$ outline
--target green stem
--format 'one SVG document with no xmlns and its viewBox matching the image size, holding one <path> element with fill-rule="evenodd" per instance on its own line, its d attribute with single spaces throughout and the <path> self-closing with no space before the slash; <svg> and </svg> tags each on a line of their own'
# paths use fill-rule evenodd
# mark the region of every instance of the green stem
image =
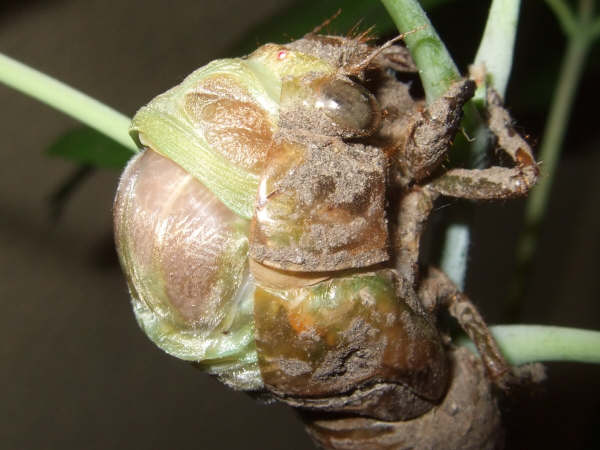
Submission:
<svg viewBox="0 0 600 450">
<path fill-rule="evenodd" d="M 575 17 L 567 4 L 564 0 L 546 0 L 546 2 L 552 10 L 559 21 L 561 27 L 565 35 L 569 36 L 577 33 L 577 21 Z"/>
<path fill-rule="evenodd" d="M 488 81 L 500 95 L 504 97 L 512 67 L 514 47 L 516 36 L 520 4 L 520 0 L 494 0 L 491 5 L 482 39 L 474 61 L 475 65 L 484 64 L 488 77 Z M 481 94 L 483 98 L 485 90 L 481 90 Z"/>
<path fill-rule="evenodd" d="M 129 126 L 131 119 L 90 97 L 49 76 L 42 73 L 0 53 L 0 81 L 17 90 L 51 106 L 103 133 L 133 151 L 137 151 L 136 147 L 128 133 Z"/>
<path fill-rule="evenodd" d="M 600 364 L 600 331 L 586 330 L 562 327 L 534 325 L 505 325 L 490 327 L 491 332 L 497 341 L 502 352 L 510 364 L 517 365 L 536 362 L 563 361 L 569 361 Z M 461 336 L 456 343 L 470 348 L 475 351 L 475 347 L 466 336 Z"/>
<path fill-rule="evenodd" d="M 446 227 L 440 262 L 440 269 L 462 290 L 464 290 L 468 262 L 468 258 L 470 239 L 470 228 L 467 220 L 453 221 Z M 467 215 L 469 211 L 463 211 L 463 215 Z"/>
<path fill-rule="evenodd" d="M 590 29 L 590 38 L 594 40 L 597 39 L 600 34 L 600 17 L 598 17 L 591 26 Z"/>
<path fill-rule="evenodd" d="M 551 107 L 548 121 L 545 129 L 539 154 L 539 159 L 542 165 L 542 177 L 529 198 L 526 214 L 526 224 L 533 226 L 539 224 L 548 202 L 548 198 L 554 177 L 562 145 L 568 124 L 568 120 L 570 115 L 577 86 L 581 77 L 589 48 L 589 43 L 588 39 L 572 38 L 569 43 L 566 55 L 560 72 L 558 88 Z"/>
<path fill-rule="evenodd" d="M 588 14 L 591 10 L 584 7 L 587 0 L 583 0 L 580 19 L 577 28 L 581 31 L 569 37 L 566 53 L 560 71 L 558 85 L 550 110 L 549 116 L 545 129 L 538 158 L 540 162 L 542 172 L 538 183 L 529 196 L 526 207 L 523 230 L 517 244 L 515 278 L 512 283 L 510 290 L 508 304 L 508 314 L 513 321 L 518 317 L 522 300 L 525 293 L 527 280 L 530 274 L 533 257 L 537 243 L 540 226 L 546 211 L 559 157 L 577 89 L 592 41 L 592 35 L 588 32 L 590 20 Z"/>
<path fill-rule="evenodd" d="M 430 103 L 442 95 L 448 88 L 452 82 L 460 78 L 459 72 L 452 58 L 417 0 L 381 0 L 395 23 L 400 33 L 413 32 L 404 39 L 419 70 L 419 74 L 427 97 L 427 103 Z"/>
</svg>

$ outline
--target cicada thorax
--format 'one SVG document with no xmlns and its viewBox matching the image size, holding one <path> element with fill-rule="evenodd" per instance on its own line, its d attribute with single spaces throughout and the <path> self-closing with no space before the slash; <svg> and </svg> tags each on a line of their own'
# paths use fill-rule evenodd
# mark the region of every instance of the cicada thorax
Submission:
<svg viewBox="0 0 600 450">
<path fill-rule="evenodd" d="M 388 233 L 385 211 L 386 161 L 379 149 L 358 144 L 350 146 L 339 140 L 322 139 L 312 136 L 287 136 L 274 145 L 265 171 L 259 184 L 258 195 L 250 233 L 251 257 L 268 266 L 295 271 L 330 271 L 370 266 L 388 259 Z"/>
<path fill-rule="evenodd" d="M 448 374 L 444 352 L 437 330 L 425 313 L 398 295 L 403 289 L 394 271 L 386 268 L 390 255 L 387 216 L 388 156 L 383 148 L 369 144 L 381 121 L 381 114 L 376 97 L 359 82 L 360 77 L 349 77 L 339 68 L 337 72 L 289 77 L 282 81 L 279 122 L 260 182 L 250 230 L 250 256 L 255 262 L 257 285 L 254 301 L 255 335 L 260 371 L 266 387 L 286 403 L 306 408 L 363 415 L 384 420 L 401 420 L 417 416 L 428 410 L 445 392 Z M 299 285 L 286 287 L 270 281 L 284 271 L 292 279 L 295 273 L 303 278 Z M 328 54 L 323 49 L 328 43 L 320 43 L 319 52 Z"/>
<path fill-rule="evenodd" d="M 327 271 L 364 267 L 379 263 L 389 258 L 387 221 L 385 215 L 387 167 L 386 157 L 380 148 L 354 141 L 374 134 L 381 120 L 381 114 L 375 97 L 360 84 L 349 79 L 339 66 L 337 71 L 309 73 L 283 78 L 281 90 L 278 127 L 267 155 L 267 166 L 261 177 L 250 236 L 251 256 L 267 266 L 296 271 Z M 327 46 L 322 44 L 319 48 L 322 53 Z"/>
</svg>

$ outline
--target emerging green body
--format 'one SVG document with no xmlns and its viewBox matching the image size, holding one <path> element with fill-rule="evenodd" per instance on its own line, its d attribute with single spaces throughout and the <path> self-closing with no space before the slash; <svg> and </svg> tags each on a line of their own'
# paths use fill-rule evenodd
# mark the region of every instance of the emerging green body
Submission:
<svg viewBox="0 0 600 450">
<path fill-rule="evenodd" d="M 123 176 L 115 204 L 116 238 L 121 262 L 126 272 L 136 316 L 142 328 L 159 347 L 179 358 L 196 362 L 234 388 L 268 392 L 288 403 L 310 409 L 354 413 L 387 420 L 400 420 L 423 414 L 444 396 L 448 382 L 447 358 L 434 322 L 419 304 L 412 289 L 394 270 L 388 220 L 389 171 L 402 140 L 393 139 L 394 125 L 402 121 L 402 112 L 416 108 L 406 85 L 396 81 L 379 59 L 379 52 L 358 39 L 310 35 L 285 46 L 267 44 L 246 58 L 215 61 L 191 74 L 181 84 L 154 99 L 135 116 L 131 134 L 146 151 L 131 162 Z"/>
</svg>

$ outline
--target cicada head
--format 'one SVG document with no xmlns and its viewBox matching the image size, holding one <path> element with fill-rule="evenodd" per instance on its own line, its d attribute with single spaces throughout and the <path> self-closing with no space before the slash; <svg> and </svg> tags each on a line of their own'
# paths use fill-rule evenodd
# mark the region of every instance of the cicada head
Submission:
<svg viewBox="0 0 600 450">
<path fill-rule="evenodd" d="M 280 98 L 279 125 L 267 156 L 267 166 L 260 179 L 250 237 L 250 253 L 253 258 L 270 267 L 295 271 L 329 271 L 366 267 L 389 259 L 386 208 L 387 158 L 381 148 L 370 144 L 369 138 L 379 129 L 382 113 L 375 95 L 366 86 L 363 62 L 374 50 L 358 39 L 310 35 L 289 45 L 290 49 L 319 61 L 323 68 L 287 73 L 282 79 Z"/>
</svg>

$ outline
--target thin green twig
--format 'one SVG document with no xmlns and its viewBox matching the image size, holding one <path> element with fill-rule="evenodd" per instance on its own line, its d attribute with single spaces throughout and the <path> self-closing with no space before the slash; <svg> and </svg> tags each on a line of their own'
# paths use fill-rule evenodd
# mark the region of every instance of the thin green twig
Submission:
<svg viewBox="0 0 600 450">
<path fill-rule="evenodd" d="M 511 320 L 516 320 L 520 312 L 520 306 L 525 295 L 527 281 L 530 276 L 533 258 L 537 244 L 539 229 L 546 211 L 553 182 L 577 89 L 593 39 L 590 29 L 592 8 L 593 4 L 586 0 L 581 0 L 580 5 L 580 13 L 577 19 L 576 29 L 581 30 L 573 34 L 569 34 L 567 47 L 559 75 L 557 87 L 550 109 L 550 113 L 545 128 L 538 157 L 541 165 L 542 174 L 537 184 L 529 196 L 525 211 L 524 226 L 517 245 L 515 277 L 511 284 L 507 306 L 507 312 Z"/>
<path fill-rule="evenodd" d="M 546 0 L 546 2 L 552 10 L 559 21 L 561 27 L 565 35 L 569 36 L 577 33 L 577 21 L 573 13 L 567 4 L 564 0 Z"/>
<path fill-rule="evenodd" d="M 598 38 L 600 34 L 600 17 L 598 17 L 593 23 L 590 27 L 590 38 L 594 40 Z"/>
<path fill-rule="evenodd" d="M 544 133 L 539 155 L 539 159 L 542 165 L 542 177 L 529 198 L 526 211 L 526 223 L 529 231 L 535 231 L 545 211 L 554 178 L 561 147 L 563 142 L 578 83 L 580 79 L 589 48 L 587 40 L 574 38 L 570 41 L 561 68 L 558 87 L 550 109 L 550 113 Z"/>
<path fill-rule="evenodd" d="M 503 354 L 509 363 L 515 365 L 536 362 L 569 361 L 600 364 L 600 332 L 596 331 L 552 326 L 530 325 L 503 325 L 490 327 L 491 332 L 497 341 Z M 475 351 L 475 347 L 465 335 L 456 340 L 458 345 L 466 346 Z"/>
<path fill-rule="evenodd" d="M 484 64 L 488 77 L 488 81 L 500 95 L 504 97 L 512 67 L 514 47 L 516 38 L 518 19 L 520 7 L 520 0 L 494 0 L 491 5 L 482 39 L 474 61 L 475 65 Z M 479 95 L 484 96 L 485 90 L 481 89 Z"/>
<path fill-rule="evenodd" d="M 448 88 L 452 82 L 459 79 L 460 73 L 444 44 L 433 27 L 422 7 L 417 0 L 381 0 L 390 14 L 400 33 L 414 32 L 405 37 L 405 41 L 418 68 L 422 83 L 429 103 L 441 96 Z"/>
<path fill-rule="evenodd" d="M 133 151 L 137 151 L 136 147 L 128 133 L 129 126 L 131 119 L 98 101 L 67 85 L 53 78 L 7 56 L 0 53 L 0 81 L 21 92 L 47 104 L 84 123 L 113 139 Z"/>
</svg>

